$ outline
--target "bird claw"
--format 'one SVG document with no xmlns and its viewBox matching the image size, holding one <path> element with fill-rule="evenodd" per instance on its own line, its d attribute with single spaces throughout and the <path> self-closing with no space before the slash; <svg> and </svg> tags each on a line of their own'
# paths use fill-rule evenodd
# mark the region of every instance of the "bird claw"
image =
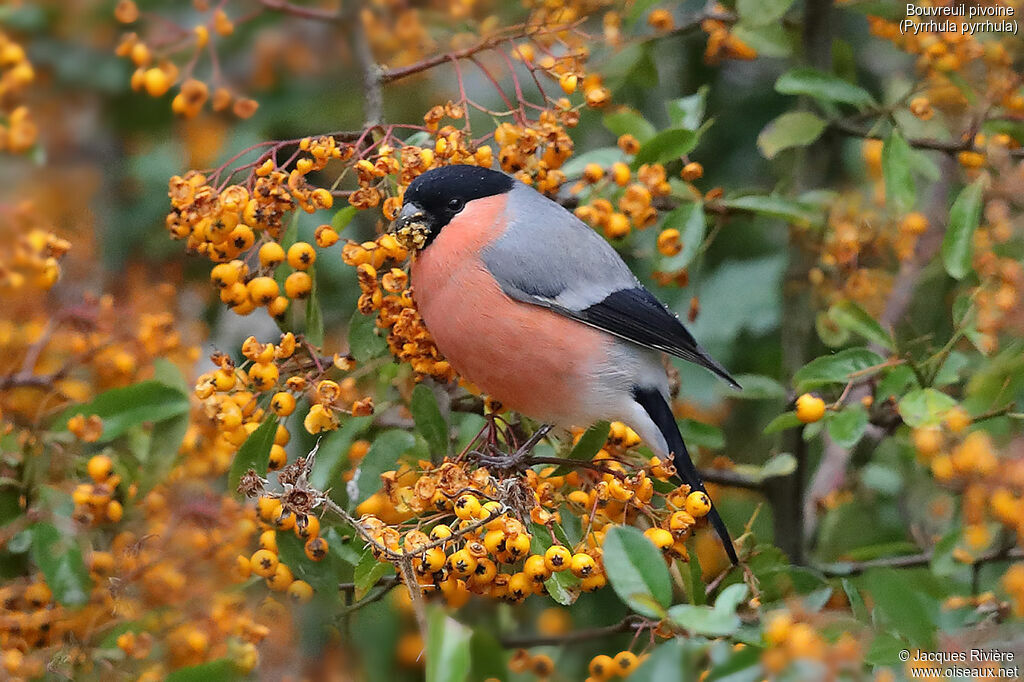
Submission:
<svg viewBox="0 0 1024 682">
<path fill-rule="evenodd" d="M 510 472 L 518 472 L 528 467 L 531 459 L 530 455 L 536 446 L 552 429 L 552 425 L 542 425 L 525 443 L 513 452 L 507 453 L 500 451 L 494 444 L 487 448 L 491 452 L 483 452 L 476 450 L 472 450 L 467 453 L 475 458 L 481 465 L 494 470 Z"/>
</svg>

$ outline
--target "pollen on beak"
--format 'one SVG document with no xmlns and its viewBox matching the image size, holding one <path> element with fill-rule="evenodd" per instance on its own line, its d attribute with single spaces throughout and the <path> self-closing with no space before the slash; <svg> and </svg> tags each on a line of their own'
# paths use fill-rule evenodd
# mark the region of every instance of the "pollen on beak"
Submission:
<svg viewBox="0 0 1024 682">
<path fill-rule="evenodd" d="M 388 229 L 396 238 L 403 247 L 410 250 L 417 250 L 422 248 L 426 243 L 431 229 L 429 217 L 416 203 L 407 203 L 402 208 L 399 214 L 391 224 Z"/>
</svg>

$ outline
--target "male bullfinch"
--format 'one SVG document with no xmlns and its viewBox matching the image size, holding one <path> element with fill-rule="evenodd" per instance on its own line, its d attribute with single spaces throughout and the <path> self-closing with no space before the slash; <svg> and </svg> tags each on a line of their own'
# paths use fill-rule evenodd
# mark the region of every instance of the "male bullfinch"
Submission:
<svg viewBox="0 0 1024 682">
<path fill-rule="evenodd" d="M 695 490 L 705 490 L 683 441 L 670 406 L 669 384 L 661 353 L 666 353 L 700 364 L 738 388 L 738 384 L 699 345 L 675 315 L 640 283 L 610 244 L 562 206 L 502 172 L 476 166 L 456 165 L 429 170 L 415 179 L 406 190 L 402 209 L 391 228 L 405 244 L 417 250 L 410 272 L 417 307 L 439 350 L 459 373 L 506 407 L 543 422 L 566 427 L 586 427 L 602 419 L 627 422 L 660 458 L 671 457 L 678 475 Z M 715 508 L 709 516 L 733 564 L 738 560 L 727 529 Z"/>
</svg>

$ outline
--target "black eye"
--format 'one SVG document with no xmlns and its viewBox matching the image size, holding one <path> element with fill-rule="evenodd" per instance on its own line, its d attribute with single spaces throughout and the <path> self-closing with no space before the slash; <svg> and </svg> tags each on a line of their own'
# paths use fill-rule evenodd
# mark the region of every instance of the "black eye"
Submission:
<svg viewBox="0 0 1024 682">
<path fill-rule="evenodd" d="M 453 198 L 449 200 L 447 205 L 449 210 L 453 212 L 457 212 L 461 211 L 464 206 L 464 201 L 460 198 Z"/>
</svg>

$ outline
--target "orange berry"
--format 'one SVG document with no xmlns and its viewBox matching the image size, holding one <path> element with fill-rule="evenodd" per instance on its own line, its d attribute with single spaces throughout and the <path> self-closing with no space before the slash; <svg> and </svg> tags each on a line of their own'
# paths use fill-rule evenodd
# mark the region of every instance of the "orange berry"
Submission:
<svg viewBox="0 0 1024 682">
<path fill-rule="evenodd" d="M 816 422 L 823 418 L 826 410 L 825 402 L 820 398 L 811 394 L 805 393 L 798 398 L 796 402 L 796 412 L 797 418 L 804 424 Z"/>
</svg>

